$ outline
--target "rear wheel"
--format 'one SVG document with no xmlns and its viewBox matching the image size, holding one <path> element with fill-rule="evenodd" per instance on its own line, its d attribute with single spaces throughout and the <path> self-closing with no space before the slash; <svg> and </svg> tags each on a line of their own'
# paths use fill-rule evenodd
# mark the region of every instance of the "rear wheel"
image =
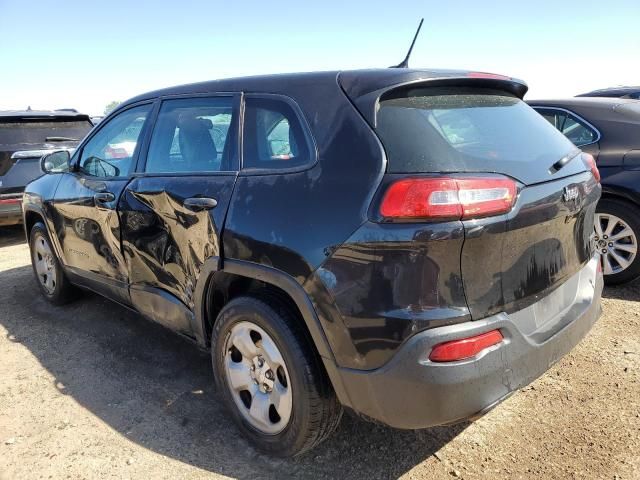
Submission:
<svg viewBox="0 0 640 480">
<path fill-rule="evenodd" d="M 241 297 L 231 301 L 224 307 L 215 323 L 211 343 L 212 360 L 217 388 L 244 435 L 261 450 L 276 456 L 294 456 L 313 448 L 335 430 L 341 417 L 342 410 L 321 363 L 306 332 L 302 329 L 296 314 L 283 302 L 276 298 L 263 299 Z"/>
<path fill-rule="evenodd" d="M 47 300 L 53 304 L 60 305 L 67 303 L 75 296 L 76 290 L 66 277 L 54 251 L 45 226 L 39 222 L 32 227 L 30 235 L 30 247 L 32 264 L 39 288 Z"/>
<path fill-rule="evenodd" d="M 637 207 L 625 201 L 605 198 L 600 201 L 597 206 L 595 220 L 595 234 L 596 246 L 601 255 L 605 283 L 611 285 L 619 284 L 630 281 L 640 276 L 640 257 L 638 250 L 638 240 L 640 236 L 640 214 L 636 211 Z"/>
</svg>

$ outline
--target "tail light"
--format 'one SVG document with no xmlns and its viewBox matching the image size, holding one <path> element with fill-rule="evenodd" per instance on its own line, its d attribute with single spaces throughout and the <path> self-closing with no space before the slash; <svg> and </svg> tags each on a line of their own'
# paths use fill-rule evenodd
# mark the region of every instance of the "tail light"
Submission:
<svg viewBox="0 0 640 480">
<path fill-rule="evenodd" d="M 582 157 L 583 161 L 585 164 L 591 171 L 596 180 L 596 181 L 600 182 L 601 177 L 594 158 L 593 155 L 586 153 L 582 153 Z"/>
<path fill-rule="evenodd" d="M 388 219 L 465 219 L 476 218 L 506 213 L 512 209 L 516 196 L 517 190 L 515 182 L 507 177 L 499 176 L 489 177 L 457 177 L 407 178 L 394 182 L 387 190 L 383 198 L 380 208 L 381 215 Z"/>
<path fill-rule="evenodd" d="M 487 79 L 508 80 L 512 80 L 512 78 L 510 77 L 498 74 L 483 72 L 469 72 L 466 76 L 470 78 Z"/>
<path fill-rule="evenodd" d="M 469 358 L 475 356 L 483 350 L 499 343 L 503 340 L 503 336 L 499 330 L 492 330 L 492 331 L 471 337 L 442 343 L 435 346 L 432 350 L 429 356 L 429 360 L 436 362 L 450 362 Z"/>
</svg>

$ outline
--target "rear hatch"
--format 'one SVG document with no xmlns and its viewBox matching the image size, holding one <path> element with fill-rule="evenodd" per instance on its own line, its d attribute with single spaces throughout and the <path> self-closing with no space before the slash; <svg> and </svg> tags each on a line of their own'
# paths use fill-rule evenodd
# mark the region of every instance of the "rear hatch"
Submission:
<svg viewBox="0 0 640 480">
<path fill-rule="evenodd" d="M 464 86 L 414 86 L 396 89 L 382 95 L 379 100 L 375 129 L 382 141 L 387 155 L 387 176 L 411 178 L 430 177 L 449 178 L 461 186 L 468 179 L 496 179 L 500 182 L 510 182 L 510 188 L 501 190 L 502 184 L 486 189 L 453 192 L 428 190 L 430 206 L 435 212 L 453 197 L 460 202 L 479 198 L 493 208 L 475 213 L 472 209 L 457 217 L 464 225 L 465 239 L 460 251 L 451 250 L 451 255 L 460 256 L 462 282 L 472 318 L 477 319 L 502 311 L 511 312 L 528 306 L 561 284 L 585 265 L 592 256 L 593 221 L 596 203 L 600 195 L 599 184 L 577 148 L 517 96 L 499 88 Z M 508 208 L 501 210 L 490 197 L 480 198 L 502 192 L 508 197 Z"/>
<path fill-rule="evenodd" d="M 0 194 L 15 193 L 21 192 L 25 185 L 42 174 L 39 165 L 39 159 L 44 150 L 50 150 L 75 147 L 79 142 L 92 128 L 92 124 L 86 115 L 71 116 L 67 115 L 52 115 L 40 116 L 29 114 L 30 115 L 0 116 Z"/>
</svg>

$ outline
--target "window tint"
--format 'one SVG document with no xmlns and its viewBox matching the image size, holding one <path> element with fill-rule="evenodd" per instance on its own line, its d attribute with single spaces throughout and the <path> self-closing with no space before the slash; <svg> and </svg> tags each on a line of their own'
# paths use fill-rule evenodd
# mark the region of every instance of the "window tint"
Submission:
<svg viewBox="0 0 640 480">
<path fill-rule="evenodd" d="M 169 100 L 163 101 L 152 136 L 146 163 L 145 171 L 151 173 L 179 173 L 224 171 L 235 170 L 236 161 L 234 143 L 231 137 L 234 101 L 232 97 L 200 97 L 194 98 Z"/>
<path fill-rule="evenodd" d="M 571 152 L 575 151 L 575 147 L 547 123 L 531 108 L 521 100 L 505 92 L 479 88 L 449 87 L 430 87 L 395 91 L 381 98 L 377 115 L 377 131 L 385 148 L 388 159 L 388 172 L 393 173 L 445 172 L 476 172 L 491 171 L 508 173 L 521 171 L 524 163 L 533 162 L 550 165 Z"/>
<path fill-rule="evenodd" d="M 147 104 L 129 109 L 117 115 L 110 120 L 92 137 L 82 149 L 80 161 L 80 168 L 83 173 L 98 177 L 117 177 L 126 176 L 130 173 L 133 166 L 133 157 L 140 138 L 141 131 L 151 109 L 151 105 Z"/>
<path fill-rule="evenodd" d="M 539 109 L 539 113 L 557 129 L 560 131 L 577 146 L 583 146 L 594 142 L 597 138 L 597 132 L 573 115 L 568 112 L 562 110 L 544 109 Z"/>
<path fill-rule="evenodd" d="M 302 126 L 292 107 L 287 103 L 280 100 L 260 98 L 248 98 L 245 107 L 243 158 L 243 168 L 282 169 L 300 166 L 310 163 L 312 159 L 308 141 Z"/>
</svg>

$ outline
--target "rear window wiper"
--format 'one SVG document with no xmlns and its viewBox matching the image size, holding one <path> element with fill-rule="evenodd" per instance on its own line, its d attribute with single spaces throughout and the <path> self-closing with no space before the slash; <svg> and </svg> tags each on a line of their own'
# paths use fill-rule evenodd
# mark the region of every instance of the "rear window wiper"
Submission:
<svg viewBox="0 0 640 480">
<path fill-rule="evenodd" d="M 568 154 L 557 161 L 549 168 L 549 173 L 554 174 L 557 172 L 579 155 L 582 151 L 578 150 Z"/>
<path fill-rule="evenodd" d="M 78 139 L 76 138 L 67 137 L 59 136 L 51 136 L 45 138 L 45 141 L 50 142 L 59 142 L 74 141 L 78 141 Z"/>
</svg>

